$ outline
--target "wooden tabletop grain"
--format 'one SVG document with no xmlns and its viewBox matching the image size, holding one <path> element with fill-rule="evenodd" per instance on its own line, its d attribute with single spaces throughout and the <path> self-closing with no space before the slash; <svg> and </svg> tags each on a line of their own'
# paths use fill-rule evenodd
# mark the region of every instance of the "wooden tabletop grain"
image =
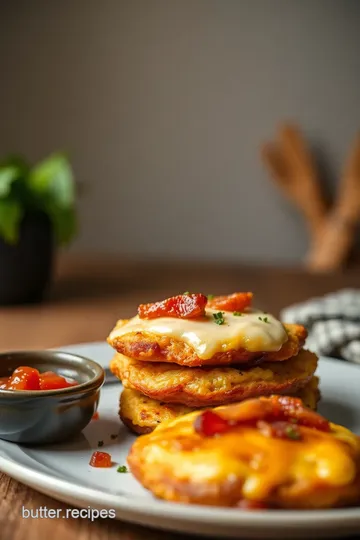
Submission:
<svg viewBox="0 0 360 540">
<path fill-rule="evenodd" d="M 327 276 L 307 274 L 300 269 L 197 262 L 166 263 L 83 257 L 79 258 L 67 257 L 58 261 L 55 280 L 47 301 L 40 305 L 0 308 L 0 350 L 49 348 L 82 342 L 104 340 L 116 319 L 133 315 L 139 302 L 147 302 L 186 290 L 201 291 L 207 294 L 218 294 L 242 290 L 252 290 L 256 296 L 256 304 L 265 310 L 277 315 L 284 306 L 345 287 L 360 288 L 360 267 L 356 266 L 345 272 Z M 67 506 L 40 494 L 0 473 L 0 538 L 4 540 L 36 540 L 46 538 L 53 540 L 142 540 L 145 534 L 151 540 L 185 539 L 191 537 L 147 529 L 108 519 L 91 522 L 85 519 L 25 519 L 21 517 L 21 508 L 36 509 L 43 507 L 58 509 Z"/>
</svg>

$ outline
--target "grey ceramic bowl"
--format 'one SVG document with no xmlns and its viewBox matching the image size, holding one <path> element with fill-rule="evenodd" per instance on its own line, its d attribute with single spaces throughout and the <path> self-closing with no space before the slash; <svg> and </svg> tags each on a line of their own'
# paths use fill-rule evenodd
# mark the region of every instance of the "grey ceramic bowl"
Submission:
<svg viewBox="0 0 360 540">
<path fill-rule="evenodd" d="M 101 387 L 104 381 L 104 371 L 102 367 L 92 360 L 65 352 L 51 351 L 21 351 L 0 354 L 0 377 L 9 376 L 18 366 L 32 366 L 41 372 L 52 371 L 79 381 L 78 385 L 63 389 L 43 391 L 21 391 L 0 389 L 0 439 L 23 444 L 36 444 L 53 443 L 65 440 L 80 432 L 90 421 L 97 407 Z"/>
</svg>

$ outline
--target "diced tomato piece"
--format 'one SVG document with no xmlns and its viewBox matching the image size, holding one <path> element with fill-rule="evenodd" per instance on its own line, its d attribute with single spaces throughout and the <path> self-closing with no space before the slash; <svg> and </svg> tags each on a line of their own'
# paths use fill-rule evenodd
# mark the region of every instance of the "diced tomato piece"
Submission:
<svg viewBox="0 0 360 540">
<path fill-rule="evenodd" d="M 267 504 L 259 501 L 253 501 L 245 499 L 243 499 L 238 502 L 236 506 L 241 509 L 248 510 L 259 510 L 268 509 L 269 507 Z"/>
<path fill-rule="evenodd" d="M 39 375 L 39 371 L 34 368 L 21 366 L 15 369 L 8 382 L 7 389 L 12 390 L 40 390 Z"/>
<path fill-rule="evenodd" d="M 45 372 L 40 375 L 40 390 L 52 390 L 65 388 L 77 385 L 79 383 L 76 381 L 69 381 L 64 377 L 50 371 L 51 372 Z"/>
<path fill-rule="evenodd" d="M 102 468 L 108 468 L 112 466 L 111 454 L 105 452 L 95 451 L 92 455 L 89 463 L 91 467 Z"/>
<path fill-rule="evenodd" d="M 99 414 L 97 410 L 92 417 L 92 420 L 98 420 L 99 418 Z"/>
<path fill-rule="evenodd" d="M 205 315 L 205 309 L 207 302 L 207 297 L 202 294 L 181 294 L 156 303 L 142 304 L 138 307 L 138 313 L 140 318 L 145 319 L 152 319 L 162 317 L 170 317 L 186 319 L 198 318 Z"/>
<path fill-rule="evenodd" d="M 230 295 L 224 296 L 216 296 L 208 300 L 207 308 L 216 309 L 227 311 L 235 311 L 240 312 L 251 305 L 253 293 L 249 292 L 238 292 Z"/>
<path fill-rule="evenodd" d="M 202 412 L 195 420 L 194 425 L 195 431 L 201 435 L 207 437 L 211 437 L 218 434 L 224 433 L 228 431 L 233 427 L 233 423 L 226 420 L 217 414 L 209 410 Z"/>
</svg>

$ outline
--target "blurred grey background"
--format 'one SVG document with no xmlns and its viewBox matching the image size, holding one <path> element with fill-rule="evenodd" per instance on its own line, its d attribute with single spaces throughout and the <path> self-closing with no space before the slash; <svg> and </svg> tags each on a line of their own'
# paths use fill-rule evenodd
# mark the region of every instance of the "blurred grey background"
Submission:
<svg viewBox="0 0 360 540">
<path fill-rule="evenodd" d="M 306 249 L 305 224 L 269 181 L 258 156 L 259 144 L 271 136 L 278 122 L 285 119 L 298 121 L 313 144 L 325 155 L 328 185 L 334 192 L 345 154 L 360 123 L 360 2 L 347 0 L 58 0 L 15 0 L 1 3 L 0 63 L 1 153 L 22 152 L 35 160 L 58 148 L 70 151 L 77 177 L 86 186 L 79 203 L 81 231 L 72 249 L 83 252 L 96 251 L 137 256 L 283 262 L 299 261 Z"/>
</svg>

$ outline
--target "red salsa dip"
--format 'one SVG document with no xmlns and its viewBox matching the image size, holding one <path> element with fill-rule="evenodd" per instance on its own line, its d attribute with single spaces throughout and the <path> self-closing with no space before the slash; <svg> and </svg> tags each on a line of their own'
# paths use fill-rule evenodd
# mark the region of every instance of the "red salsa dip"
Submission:
<svg viewBox="0 0 360 540">
<path fill-rule="evenodd" d="M 49 371 L 41 373 L 35 368 L 27 366 L 20 366 L 14 370 L 14 372 L 8 377 L 0 377 L 0 389 L 26 391 L 41 391 L 62 389 L 78 385 L 79 383 L 72 379 L 66 378 L 53 372 Z"/>
</svg>

